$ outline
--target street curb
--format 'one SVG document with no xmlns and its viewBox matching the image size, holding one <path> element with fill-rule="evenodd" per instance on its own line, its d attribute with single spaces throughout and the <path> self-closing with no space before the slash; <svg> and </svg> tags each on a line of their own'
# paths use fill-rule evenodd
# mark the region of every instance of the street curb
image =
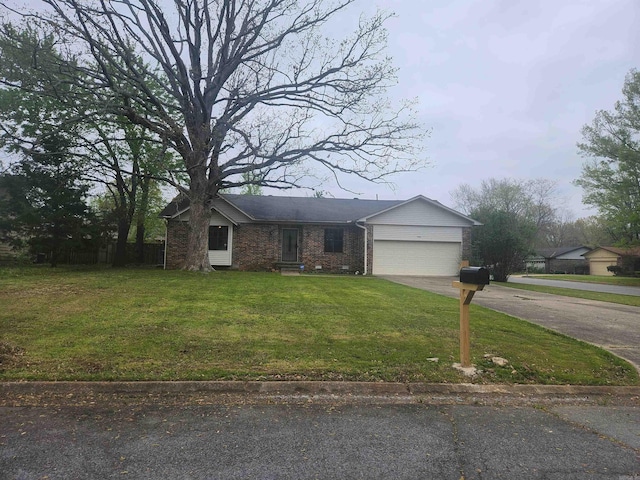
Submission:
<svg viewBox="0 0 640 480">
<path fill-rule="evenodd" d="M 640 386 L 531 385 L 463 384 L 390 383 L 382 382 L 296 381 L 150 381 L 124 382 L 75 382 L 71 381 L 49 382 L 30 382 L 0 382 L 0 404 L 10 402 L 23 396 L 86 397 L 110 395 L 147 396 L 186 396 L 190 395 L 259 397 L 269 399 L 324 397 L 362 400 L 387 398 L 408 403 L 420 402 L 430 398 L 456 398 L 460 401 L 474 401 L 493 398 L 530 400 L 558 398 L 589 399 L 594 402 L 604 399 L 616 399 L 640 403 Z"/>
</svg>

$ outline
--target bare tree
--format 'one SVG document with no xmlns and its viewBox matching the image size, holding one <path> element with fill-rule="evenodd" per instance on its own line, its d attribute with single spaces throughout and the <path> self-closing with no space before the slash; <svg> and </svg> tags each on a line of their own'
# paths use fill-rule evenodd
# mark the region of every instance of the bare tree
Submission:
<svg viewBox="0 0 640 480">
<path fill-rule="evenodd" d="M 239 187 L 251 182 L 265 187 L 288 188 L 299 185 L 310 171 L 326 168 L 339 184 L 344 173 L 375 182 L 384 182 L 391 173 L 417 169 L 426 162 L 418 155 L 424 133 L 414 120 L 410 102 L 392 106 L 384 94 L 395 81 L 395 70 L 384 52 L 387 37 L 383 24 L 389 15 L 379 12 L 369 19 L 361 19 L 355 33 L 339 41 L 321 33 L 329 21 L 341 15 L 354 0 L 98 0 L 90 2 L 78 0 L 42 0 L 46 10 L 27 14 L 33 20 L 43 22 L 72 44 L 71 50 L 83 74 L 75 79 L 89 79 L 81 87 L 101 110 L 124 117 L 156 134 L 167 147 L 178 152 L 189 179 L 187 188 L 177 184 L 190 200 L 188 249 L 184 269 L 210 271 L 207 255 L 207 234 L 212 202 L 221 188 Z M 159 95 L 154 85 L 161 85 L 165 90 Z M 258 170 L 259 176 L 243 175 Z"/>
<path fill-rule="evenodd" d="M 548 228 L 555 221 L 556 211 L 552 204 L 555 193 L 555 182 L 544 179 L 525 180 L 492 178 L 481 182 L 480 187 L 474 188 L 467 184 L 462 184 L 450 193 L 456 207 L 484 224 L 475 232 L 472 242 L 474 261 L 491 266 L 496 281 L 506 281 L 509 275 L 521 268 L 525 259 L 532 251 L 538 237 L 545 235 Z"/>
<path fill-rule="evenodd" d="M 482 181 L 480 187 L 474 188 L 467 184 L 460 185 L 450 194 L 456 207 L 467 214 L 480 210 L 500 211 L 510 215 L 521 217 L 534 224 L 537 230 L 543 229 L 555 220 L 557 210 L 553 205 L 556 195 L 556 182 L 543 178 L 527 180 L 522 180 L 506 178 L 502 179 L 491 178 Z"/>
</svg>

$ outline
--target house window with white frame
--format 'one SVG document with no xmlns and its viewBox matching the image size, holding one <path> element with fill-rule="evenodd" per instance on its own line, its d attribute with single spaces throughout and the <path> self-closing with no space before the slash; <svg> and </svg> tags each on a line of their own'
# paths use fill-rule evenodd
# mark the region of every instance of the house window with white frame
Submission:
<svg viewBox="0 0 640 480">
<path fill-rule="evenodd" d="M 209 243 L 208 241 L 209 250 L 228 250 L 228 226 L 210 226 L 209 229 Z"/>
</svg>

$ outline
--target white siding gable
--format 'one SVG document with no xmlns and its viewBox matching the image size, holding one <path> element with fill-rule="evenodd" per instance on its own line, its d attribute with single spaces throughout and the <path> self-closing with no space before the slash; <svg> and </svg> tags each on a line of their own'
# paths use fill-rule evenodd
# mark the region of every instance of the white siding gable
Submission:
<svg viewBox="0 0 640 480">
<path fill-rule="evenodd" d="M 237 224 L 238 223 L 247 223 L 251 221 L 249 217 L 230 204 L 226 201 L 220 198 L 216 198 L 213 202 L 213 208 Z"/>
<path fill-rule="evenodd" d="M 471 226 L 471 222 L 445 209 L 418 198 L 415 200 L 382 213 L 368 218 L 366 223 L 377 225 L 404 225 L 454 227 L 462 227 Z"/>
<path fill-rule="evenodd" d="M 221 214 L 213 210 L 209 224 L 213 226 L 219 226 L 217 225 L 227 226 L 231 226 L 233 225 L 231 221 Z"/>
<path fill-rule="evenodd" d="M 209 223 L 212 225 L 225 225 L 235 223 L 247 223 L 252 221 L 248 216 L 241 212 L 236 208 L 220 198 L 216 198 L 213 202 L 212 218 L 218 219 L 222 218 L 227 223 L 216 223 L 220 221 L 215 219 L 215 223 Z M 187 210 L 175 217 L 175 218 L 181 221 L 188 221 L 190 212 L 191 211 Z"/>
</svg>

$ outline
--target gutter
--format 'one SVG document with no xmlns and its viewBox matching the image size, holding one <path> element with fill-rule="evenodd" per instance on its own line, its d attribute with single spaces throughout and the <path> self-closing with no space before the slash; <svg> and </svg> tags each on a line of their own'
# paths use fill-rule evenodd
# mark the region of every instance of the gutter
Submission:
<svg viewBox="0 0 640 480">
<path fill-rule="evenodd" d="M 367 275 L 368 273 L 368 233 L 366 225 L 362 225 L 357 222 L 356 221 L 355 225 L 360 228 L 364 230 L 364 270 L 363 275 Z"/>
</svg>

